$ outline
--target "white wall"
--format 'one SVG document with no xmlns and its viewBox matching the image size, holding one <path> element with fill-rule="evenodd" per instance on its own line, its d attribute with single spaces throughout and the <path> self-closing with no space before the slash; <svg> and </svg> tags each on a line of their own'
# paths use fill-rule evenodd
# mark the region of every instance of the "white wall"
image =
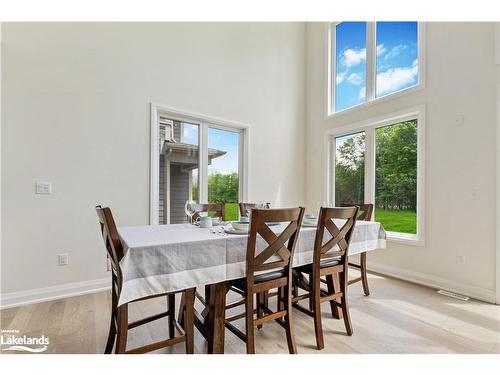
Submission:
<svg viewBox="0 0 500 375">
<path fill-rule="evenodd" d="M 369 267 L 405 278 L 453 290 L 492 301 L 495 299 L 495 151 L 496 93 L 495 40 L 494 23 L 427 23 L 426 67 L 427 73 L 426 88 L 385 102 L 366 107 L 354 112 L 325 120 L 324 101 L 324 86 L 326 70 L 325 24 L 307 24 L 307 135 L 306 202 L 309 209 L 317 207 L 317 202 L 324 201 L 324 134 L 326 130 L 422 104 L 426 105 L 426 242 L 424 247 L 409 246 L 390 242 L 386 250 L 375 252 L 368 257 Z M 465 122 L 459 126 L 454 122 L 457 115 L 464 115 Z M 457 258 L 466 255 L 466 265 L 460 265 Z"/>
<path fill-rule="evenodd" d="M 301 23 L 223 23 L 213 24 L 195 23 L 136 23 L 70 24 L 58 23 L 4 24 L 2 28 L 2 284 L 2 294 L 105 278 L 105 251 L 101 242 L 94 207 L 97 202 L 111 206 L 119 225 L 147 224 L 149 217 L 149 166 L 150 102 L 247 124 L 251 126 L 249 185 L 249 199 L 267 201 L 278 207 L 303 203 L 305 104 L 305 25 Z M 36 180 L 53 182 L 53 195 L 34 195 Z M 57 267 L 57 253 L 69 253 L 70 265 Z"/>
<path fill-rule="evenodd" d="M 496 40 L 495 38 L 496 47 L 497 80 L 497 128 L 496 141 L 497 145 L 496 162 L 496 192 L 497 196 L 496 203 L 496 271 L 496 303 L 500 305 L 500 201 L 499 197 L 500 185 L 500 23 L 496 22 Z"/>
</svg>

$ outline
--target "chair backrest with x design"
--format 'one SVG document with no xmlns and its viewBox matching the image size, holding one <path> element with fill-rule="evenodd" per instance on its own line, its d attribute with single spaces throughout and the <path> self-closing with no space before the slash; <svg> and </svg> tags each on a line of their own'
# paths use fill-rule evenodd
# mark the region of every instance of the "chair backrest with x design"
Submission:
<svg viewBox="0 0 500 375">
<path fill-rule="evenodd" d="M 224 203 L 212 203 L 202 204 L 194 203 L 190 205 L 191 210 L 195 212 L 194 213 L 192 217 L 193 222 L 194 221 L 199 217 L 200 217 L 200 212 L 215 212 L 215 216 L 220 217 L 221 220 L 225 221 L 225 207 Z"/>
<path fill-rule="evenodd" d="M 284 269 L 290 269 L 293 260 L 293 256 L 304 212 L 303 206 L 298 208 L 282 209 L 253 209 L 252 211 L 250 227 L 247 248 L 247 277 L 251 277 L 257 272 Z M 267 223 L 279 223 L 287 222 L 288 224 L 281 233 L 276 233 L 269 227 Z M 256 255 L 256 247 L 259 236 L 266 242 L 266 247 Z"/>
<path fill-rule="evenodd" d="M 359 208 L 358 213 L 357 220 L 366 221 L 370 221 L 372 220 L 372 216 L 374 205 L 372 204 L 347 203 L 346 203 L 342 203 L 341 206 L 344 207 L 349 207 L 358 206 Z"/>
<path fill-rule="evenodd" d="M 253 203 L 246 203 L 240 202 L 239 205 L 240 216 L 243 217 L 248 217 L 249 215 L 248 211 L 249 211 L 257 207 L 257 204 Z"/>
<path fill-rule="evenodd" d="M 114 219 L 110 207 L 104 207 L 99 206 L 95 206 L 99 221 L 102 235 L 109 259 L 110 259 L 113 276 L 113 280 L 117 285 L 112 285 L 117 288 L 117 293 L 120 293 L 122 281 L 122 276 L 119 264 L 124 254 L 122 245 Z"/>
<path fill-rule="evenodd" d="M 321 260 L 331 258 L 340 258 L 340 264 L 346 264 L 345 260 L 348 255 L 348 251 L 355 223 L 357 219 L 358 207 L 337 208 L 331 208 L 321 207 L 319 215 L 318 223 L 315 240 L 314 251 L 314 258 L 313 262 L 315 266 L 319 267 Z M 327 242 L 323 243 L 326 228 L 331 237 Z M 340 229 L 334 221 L 336 219 L 345 220 Z"/>
</svg>

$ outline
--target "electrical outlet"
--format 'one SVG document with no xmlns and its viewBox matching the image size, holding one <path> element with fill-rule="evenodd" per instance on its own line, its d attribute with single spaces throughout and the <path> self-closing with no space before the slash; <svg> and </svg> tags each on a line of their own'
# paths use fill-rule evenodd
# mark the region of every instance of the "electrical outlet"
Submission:
<svg viewBox="0 0 500 375">
<path fill-rule="evenodd" d="M 466 257 L 462 255 L 463 256 L 459 256 L 458 258 L 459 264 L 460 264 L 464 265 L 466 262 Z"/>
<path fill-rule="evenodd" d="M 64 266 L 69 264 L 69 255 L 67 254 L 59 254 L 58 257 L 58 265 L 60 266 Z"/>
<path fill-rule="evenodd" d="M 456 125 L 463 125 L 465 121 L 465 119 L 464 115 L 458 114 L 457 116 L 456 114 L 454 121 Z"/>
</svg>

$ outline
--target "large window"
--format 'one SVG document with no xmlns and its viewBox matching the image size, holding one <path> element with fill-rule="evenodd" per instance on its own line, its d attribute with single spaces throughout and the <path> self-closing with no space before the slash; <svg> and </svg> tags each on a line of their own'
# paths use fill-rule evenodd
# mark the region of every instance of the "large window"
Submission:
<svg viewBox="0 0 500 375">
<path fill-rule="evenodd" d="M 374 220 L 381 222 L 391 238 L 396 238 L 402 240 L 423 241 L 424 176 L 423 169 L 423 140 L 424 122 L 423 109 L 420 108 L 407 114 L 390 116 L 341 132 L 332 132 L 330 153 L 331 161 L 330 179 L 331 185 L 329 201 L 338 206 L 348 203 L 375 203 Z"/>
<path fill-rule="evenodd" d="M 422 25 L 415 22 L 343 22 L 332 24 L 330 28 L 330 72 L 331 79 L 329 87 L 330 100 L 329 105 L 329 113 L 339 112 L 396 92 L 420 85 L 422 81 L 421 51 L 423 50 Z"/>
<path fill-rule="evenodd" d="M 246 143 L 245 142 L 246 126 L 234 124 L 171 111 L 152 105 L 151 166 L 151 211 L 150 220 L 152 224 L 170 224 L 187 222 L 186 208 L 188 202 L 207 203 L 225 203 L 226 220 L 238 220 L 238 202 L 246 199 L 244 171 Z"/>
</svg>

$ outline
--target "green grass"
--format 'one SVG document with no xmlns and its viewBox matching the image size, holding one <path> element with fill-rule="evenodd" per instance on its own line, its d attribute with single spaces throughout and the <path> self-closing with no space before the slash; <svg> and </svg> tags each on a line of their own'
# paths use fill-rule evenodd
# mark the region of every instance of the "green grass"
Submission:
<svg viewBox="0 0 500 375">
<path fill-rule="evenodd" d="M 238 221 L 239 219 L 239 207 L 238 203 L 226 203 L 225 206 L 225 211 L 226 221 Z M 212 211 L 209 211 L 207 215 L 212 217 L 216 215 L 216 212 Z"/>
<path fill-rule="evenodd" d="M 226 221 L 237 221 L 239 218 L 239 208 L 238 203 L 226 203 L 225 205 L 225 209 Z"/>
<path fill-rule="evenodd" d="M 383 226 L 386 231 L 400 232 L 405 233 L 416 234 L 416 212 L 411 211 L 407 211 L 385 210 L 375 209 L 375 215 L 374 220 L 382 223 Z"/>
</svg>

